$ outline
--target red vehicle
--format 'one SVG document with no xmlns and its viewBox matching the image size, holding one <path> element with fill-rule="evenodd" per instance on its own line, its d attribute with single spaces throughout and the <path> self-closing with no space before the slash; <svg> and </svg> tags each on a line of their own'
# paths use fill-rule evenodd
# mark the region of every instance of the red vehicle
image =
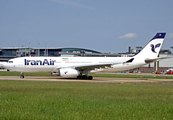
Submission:
<svg viewBox="0 0 173 120">
<path fill-rule="evenodd" d="M 155 74 L 160 74 L 162 73 L 157 71 Z"/>
<path fill-rule="evenodd" d="M 172 71 L 168 71 L 167 74 L 173 74 L 173 72 Z"/>
</svg>

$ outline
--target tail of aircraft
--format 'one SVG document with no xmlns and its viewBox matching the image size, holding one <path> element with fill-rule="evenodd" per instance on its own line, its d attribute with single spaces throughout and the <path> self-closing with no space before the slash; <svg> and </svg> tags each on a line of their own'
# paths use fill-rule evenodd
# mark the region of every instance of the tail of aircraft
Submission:
<svg viewBox="0 0 173 120">
<path fill-rule="evenodd" d="M 167 33 L 157 33 L 149 42 L 140 52 L 133 56 L 136 60 L 136 58 L 139 59 L 144 59 L 146 63 L 146 60 L 153 60 L 158 58 L 158 55 L 160 51 L 162 44 L 164 40 L 164 38 L 166 34 Z"/>
</svg>

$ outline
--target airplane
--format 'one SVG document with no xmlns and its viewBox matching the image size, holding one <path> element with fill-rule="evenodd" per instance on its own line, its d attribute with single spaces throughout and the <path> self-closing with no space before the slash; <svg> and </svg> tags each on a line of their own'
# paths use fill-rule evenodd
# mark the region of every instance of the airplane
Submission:
<svg viewBox="0 0 173 120">
<path fill-rule="evenodd" d="M 138 53 L 130 57 L 22 57 L 11 59 L 8 62 L 0 64 L 1 67 L 5 68 L 10 71 L 16 71 L 21 72 L 20 78 L 24 78 L 24 72 L 49 72 L 52 74 L 50 75 L 55 75 L 60 77 L 67 78 L 77 77 L 79 79 L 85 79 L 92 80 L 93 78 L 92 76 L 88 76 L 88 73 L 101 72 L 115 72 L 127 70 L 135 68 L 158 61 L 158 60 L 167 59 L 158 57 L 158 55 L 165 37 L 166 33 L 157 33 L 142 50 Z"/>
</svg>

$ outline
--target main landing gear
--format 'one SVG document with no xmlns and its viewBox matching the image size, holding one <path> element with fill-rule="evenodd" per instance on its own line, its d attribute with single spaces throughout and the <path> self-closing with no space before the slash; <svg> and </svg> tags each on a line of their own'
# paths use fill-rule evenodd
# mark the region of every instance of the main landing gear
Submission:
<svg viewBox="0 0 173 120">
<path fill-rule="evenodd" d="M 79 76 L 77 76 L 77 79 L 83 79 L 88 80 L 92 80 L 94 78 L 92 76 L 88 76 L 88 70 L 85 70 L 81 71 Z M 86 75 L 81 75 L 84 74 Z"/>
<path fill-rule="evenodd" d="M 23 72 L 19 73 L 21 74 L 20 77 L 22 80 L 24 77 Z"/>
<path fill-rule="evenodd" d="M 76 79 L 85 79 L 88 80 L 86 79 L 91 80 L 94 78 L 92 76 L 82 75 L 84 76 L 80 75 L 76 77 L 78 78 Z"/>
</svg>

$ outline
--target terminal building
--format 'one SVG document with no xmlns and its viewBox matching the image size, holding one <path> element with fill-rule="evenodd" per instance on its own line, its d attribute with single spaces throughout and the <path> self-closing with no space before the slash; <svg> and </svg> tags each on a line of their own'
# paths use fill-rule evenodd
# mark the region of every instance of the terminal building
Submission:
<svg viewBox="0 0 173 120">
<path fill-rule="evenodd" d="M 80 48 L 39 48 L 21 47 L 6 47 L 0 48 L 0 61 L 7 61 L 10 59 L 23 56 L 23 57 L 27 56 L 34 57 L 43 56 L 58 57 L 62 56 L 63 57 L 128 57 L 133 55 L 139 52 L 139 51 L 143 48 L 139 46 L 135 49 L 131 49 L 131 48 L 129 45 L 128 52 L 124 53 L 102 53 L 98 51 L 88 49 Z M 171 58 L 160 61 L 138 68 L 139 70 L 146 73 L 150 73 L 154 71 L 162 71 L 166 69 L 173 68 L 173 55 L 171 51 L 169 49 L 165 50 L 162 49 L 160 52 L 159 56 L 162 57 L 171 57 Z"/>
<path fill-rule="evenodd" d="M 94 50 L 79 48 L 36 48 L 20 47 L 7 47 L 5 48 L 0 48 L 0 61 L 8 61 L 10 59 L 23 56 L 23 57 L 27 56 L 35 57 L 42 56 L 57 57 L 61 56 L 72 57 L 117 57 L 119 56 L 120 58 L 120 54 L 104 53 L 99 52 Z"/>
</svg>

